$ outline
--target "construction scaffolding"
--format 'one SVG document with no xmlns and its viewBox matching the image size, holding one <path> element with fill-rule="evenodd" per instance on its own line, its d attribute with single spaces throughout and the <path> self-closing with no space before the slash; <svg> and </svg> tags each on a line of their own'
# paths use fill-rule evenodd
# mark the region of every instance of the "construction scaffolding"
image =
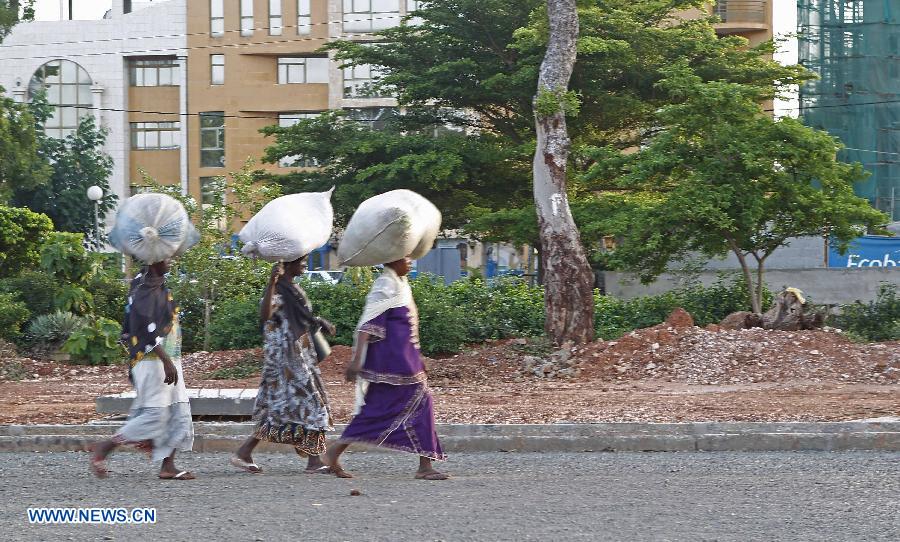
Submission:
<svg viewBox="0 0 900 542">
<path fill-rule="evenodd" d="M 820 79 L 803 85 L 800 90 L 801 115 L 808 126 L 823 129 L 840 138 L 847 148 L 841 152 L 840 158 L 845 161 L 862 163 L 872 176 L 855 186 L 857 194 L 869 200 L 872 205 L 890 215 L 893 221 L 900 221 L 900 0 L 798 0 L 798 14 L 800 63 L 819 75 Z"/>
</svg>

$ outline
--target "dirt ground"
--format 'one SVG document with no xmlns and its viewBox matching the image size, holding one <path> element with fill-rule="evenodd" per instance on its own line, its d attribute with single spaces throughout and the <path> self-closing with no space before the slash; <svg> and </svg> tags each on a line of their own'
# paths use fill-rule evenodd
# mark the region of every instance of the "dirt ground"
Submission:
<svg viewBox="0 0 900 542">
<path fill-rule="evenodd" d="M 578 348 L 552 351 L 543 344 L 519 339 L 491 342 L 442 359 L 429 359 L 429 383 L 435 395 L 437 421 L 463 423 L 544 423 L 622 421 L 833 421 L 900 416 L 900 343 L 855 344 L 836 331 L 779 332 L 758 329 L 731 331 L 694 327 L 676 320 L 632 333 L 614 341 L 600 341 Z M 122 392 L 130 388 L 124 366 L 90 367 L 19 358 L 0 351 L 0 423 L 81 423 L 98 418 L 93 403 L 97 395 Z M 260 362 L 260 350 L 188 354 L 183 360 L 187 385 L 196 388 L 256 388 L 258 375 L 228 380 L 208 378 L 213 370 Z M 353 386 L 342 381 L 343 370 L 351 352 L 345 347 L 335 347 L 333 355 L 321 365 L 337 423 L 348 421 L 353 399 Z"/>
</svg>

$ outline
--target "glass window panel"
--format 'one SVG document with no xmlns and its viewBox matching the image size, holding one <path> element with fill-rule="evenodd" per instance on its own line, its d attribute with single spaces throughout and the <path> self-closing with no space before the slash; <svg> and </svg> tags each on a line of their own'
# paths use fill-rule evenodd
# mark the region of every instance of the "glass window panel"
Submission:
<svg viewBox="0 0 900 542">
<path fill-rule="evenodd" d="M 353 9 L 354 12 L 366 12 L 371 11 L 371 4 L 370 0 L 354 0 Z"/>
<path fill-rule="evenodd" d="M 78 72 L 78 82 L 81 83 L 90 84 L 93 82 L 85 69 L 79 67 Z"/>
<path fill-rule="evenodd" d="M 58 133 L 58 138 L 63 139 L 64 139 L 75 133 L 75 129 L 60 129 Z"/>
<path fill-rule="evenodd" d="M 44 70 L 44 82 L 47 84 L 54 84 L 60 82 L 59 76 L 60 72 L 59 61 L 54 61 L 45 65 Z"/>
<path fill-rule="evenodd" d="M 254 20 L 252 16 L 248 17 L 241 17 L 241 36 L 252 36 L 254 28 Z"/>
<path fill-rule="evenodd" d="M 77 82 L 78 76 L 78 66 L 71 62 L 62 62 L 61 65 L 61 77 L 63 82 L 68 82 L 72 83 Z"/>
<path fill-rule="evenodd" d="M 371 6 L 372 4 L 371 12 L 399 12 L 399 0 L 371 0 Z"/>
<path fill-rule="evenodd" d="M 282 35 L 282 20 L 280 16 L 275 17 L 270 17 L 269 34 L 275 36 Z"/>
<path fill-rule="evenodd" d="M 287 65 L 278 65 L 278 84 L 287 84 Z"/>
<path fill-rule="evenodd" d="M 298 34 L 302 35 L 311 34 L 311 17 L 307 16 L 298 16 Z"/>
<path fill-rule="evenodd" d="M 211 34 L 214 36 L 220 36 L 224 35 L 224 19 L 215 19 L 211 21 Z"/>
<path fill-rule="evenodd" d="M 92 93 L 90 87 L 83 85 L 78 85 L 78 102 L 81 104 L 92 104 L 93 102 Z"/>
<path fill-rule="evenodd" d="M 46 122 L 46 127 L 57 127 L 61 121 L 61 107 L 54 107 L 51 113 Z"/>
<path fill-rule="evenodd" d="M 224 17 L 224 0 L 211 0 L 211 17 Z"/>
<path fill-rule="evenodd" d="M 224 126 L 224 112 L 217 112 L 215 113 L 200 113 L 201 121 L 201 126 L 206 127 L 219 127 Z"/>
<path fill-rule="evenodd" d="M 304 83 L 304 65 L 288 65 L 288 77 L 287 79 L 288 83 Z"/>
<path fill-rule="evenodd" d="M 158 70 L 154 68 L 146 68 L 144 75 L 144 86 L 158 86 Z"/>
<path fill-rule="evenodd" d="M 146 142 L 148 148 L 159 148 L 159 131 L 147 131 L 146 134 Z"/>
<path fill-rule="evenodd" d="M 201 148 L 216 148 L 218 145 L 218 136 L 216 131 L 210 130 L 205 130 L 201 132 Z"/>
<path fill-rule="evenodd" d="M 311 15 L 311 9 L 310 0 L 298 0 L 298 15 Z"/>
<path fill-rule="evenodd" d="M 159 132 L 160 148 L 172 148 L 174 141 L 173 132 L 169 130 Z"/>
<path fill-rule="evenodd" d="M 253 16 L 253 0 L 241 0 L 241 11 L 240 9 L 241 16 Z"/>
<path fill-rule="evenodd" d="M 61 126 L 65 128 L 72 128 L 77 127 L 78 121 L 78 111 L 73 107 L 61 107 L 62 113 L 62 121 Z"/>
<path fill-rule="evenodd" d="M 269 0 L 269 10 L 270 16 L 278 16 L 282 15 L 282 0 Z"/>
<path fill-rule="evenodd" d="M 201 167 L 224 167 L 224 150 L 201 150 Z"/>
<path fill-rule="evenodd" d="M 171 68 L 160 68 L 158 72 L 158 82 L 160 86 L 170 86 L 173 84 L 172 77 L 173 73 Z"/>
<path fill-rule="evenodd" d="M 225 73 L 224 70 L 224 66 L 213 66 L 212 69 L 211 80 L 211 84 L 216 85 L 220 85 L 224 84 Z"/>
<path fill-rule="evenodd" d="M 77 104 L 77 85 L 61 85 L 61 98 L 59 103 L 64 104 Z"/>
</svg>

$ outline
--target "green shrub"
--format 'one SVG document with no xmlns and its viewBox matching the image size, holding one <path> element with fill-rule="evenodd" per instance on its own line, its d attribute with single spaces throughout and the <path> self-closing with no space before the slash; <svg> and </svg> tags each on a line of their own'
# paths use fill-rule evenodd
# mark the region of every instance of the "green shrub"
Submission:
<svg viewBox="0 0 900 542">
<path fill-rule="evenodd" d="M 465 308 L 467 328 L 467 342 L 472 342 L 516 336 L 538 336 L 544 334 L 544 313 L 543 290 L 539 287 L 531 287 L 524 280 L 513 278 L 505 278 L 496 281 L 489 285 L 479 279 L 453 282 L 448 288 L 457 304 Z"/>
<path fill-rule="evenodd" d="M 105 365 L 115 363 L 124 357 L 125 350 L 119 342 L 122 330 L 121 326 L 115 321 L 101 317 L 89 319 L 85 325 L 71 334 L 63 346 L 62 350 L 71 355 L 74 362 L 92 365 Z"/>
<path fill-rule="evenodd" d="M 469 339 L 467 306 L 458 304 L 452 293 L 452 289 L 447 287 L 439 280 L 433 280 L 428 276 L 415 279 L 411 284 L 414 298 L 418 308 L 419 316 L 419 330 L 421 350 L 426 355 L 441 353 L 457 352 Z"/>
<path fill-rule="evenodd" d="M 840 315 L 833 317 L 832 324 L 848 333 L 852 338 L 862 341 L 885 341 L 900 340 L 900 296 L 896 285 L 890 284 L 883 284 L 879 289 L 876 299 L 867 303 L 859 302 L 840 306 Z"/>
<path fill-rule="evenodd" d="M 36 346 L 47 348 L 55 348 L 63 343 L 76 331 L 82 328 L 85 324 L 85 318 L 70 313 L 58 311 L 50 314 L 41 315 L 31 321 L 26 331 L 26 338 Z"/>
<path fill-rule="evenodd" d="M 365 299 L 370 285 L 357 285 L 347 282 L 343 282 L 336 285 L 314 284 L 304 281 L 300 284 L 308 294 L 314 313 L 330 321 L 336 326 L 337 336 L 328 338 L 332 344 L 353 345 L 353 335 L 365 304 Z"/>
<path fill-rule="evenodd" d="M 14 276 L 24 269 L 37 267 L 40 261 L 40 253 L 42 244 L 53 233 L 53 224 L 50 218 L 44 214 L 36 213 L 27 208 L 11 207 L 0 204 L 0 277 Z"/>
<path fill-rule="evenodd" d="M 129 285 L 118 267 L 107 268 L 102 272 L 94 274 L 84 285 L 86 290 L 93 299 L 93 314 L 97 316 L 123 323 L 125 306 Z"/>
<path fill-rule="evenodd" d="M 55 304 L 59 289 L 56 280 L 49 274 L 38 271 L 24 271 L 18 276 L 0 279 L 0 293 L 7 293 L 15 295 L 17 299 L 25 304 L 33 317 L 51 313 L 55 311 Z"/>
<path fill-rule="evenodd" d="M 259 301 L 235 299 L 224 301 L 216 305 L 210 325 L 210 346 L 212 350 L 227 350 L 257 348 L 261 346 L 262 340 L 259 316 Z"/>
<path fill-rule="evenodd" d="M 14 342 L 22 339 L 21 332 L 22 327 L 29 319 L 30 313 L 25 303 L 17 300 L 16 296 L 9 294 L 0 294 L 0 338 Z"/>
</svg>

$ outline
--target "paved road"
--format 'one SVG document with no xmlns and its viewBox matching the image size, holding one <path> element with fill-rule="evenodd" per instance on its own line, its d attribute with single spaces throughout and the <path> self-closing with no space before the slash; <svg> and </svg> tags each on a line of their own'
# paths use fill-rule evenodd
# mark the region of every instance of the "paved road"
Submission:
<svg viewBox="0 0 900 542">
<path fill-rule="evenodd" d="M 4 540 L 244 540 L 337 541 L 628 540 L 681 541 L 823 540 L 836 541 L 900 540 L 900 455 L 879 453 L 493 454 L 459 455 L 443 466 L 455 477 L 447 482 L 413 481 L 409 475 L 415 458 L 398 454 L 348 454 L 346 466 L 358 474 L 354 481 L 298 473 L 299 461 L 285 454 L 260 455 L 257 460 L 268 473 L 259 477 L 230 470 L 225 453 L 185 456 L 181 464 L 202 477 L 194 482 L 160 482 L 141 455 L 125 453 L 112 457 L 110 479 L 99 481 L 87 474 L 85 454 L 0 454 L 0 531 Z M 25 508 L 34 506 L 154 506 L 159 514 L 156 525 L 28 525 Z M 350 496 L 351 489 L 360 489 L 363 496 Z"/>
</svg>

